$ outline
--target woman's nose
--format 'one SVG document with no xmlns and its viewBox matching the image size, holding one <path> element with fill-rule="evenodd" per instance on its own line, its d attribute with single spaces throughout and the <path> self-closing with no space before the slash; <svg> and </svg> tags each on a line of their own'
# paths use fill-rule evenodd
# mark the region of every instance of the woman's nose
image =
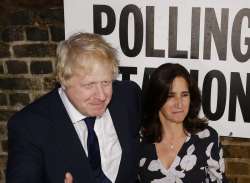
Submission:
<svg viewBox="0 0 250 183">
<path fill-rule="evenodd" d="M 176 107 L 178 108 L 182 108 L 183 102 L 181 97 L 176 97 Z"/>
</svg>

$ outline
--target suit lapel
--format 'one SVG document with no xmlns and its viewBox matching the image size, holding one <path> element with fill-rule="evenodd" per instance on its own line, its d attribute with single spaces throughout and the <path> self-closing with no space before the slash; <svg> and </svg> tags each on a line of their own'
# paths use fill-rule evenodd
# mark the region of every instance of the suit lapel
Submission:
<svg viewBox="0 0 250 183">
<path fill-rule="evenodd" d="M 62 163 L 65 163 L 66 170 L 72 173 L 74 177 L 74 182 L 82 182 L 85 180 L 89 180 L 90 183 L 95 182 L 93 178 L 91 169 L 90 168 L 86 154 L 82 146 L 78 136 L 72 123 L 62 102 L 57 90 L 52 93 L 51 101 L 52 100 L 54 105 L 51 105 L 50 111 L 53 111 L 52 115 L 55 132 L 55 137 L 57 142 L 58 151 L 62 157 Z"/>
<path fill-rule="evenodd" d="M 50 109 L 51 116 L 53 123 L 53 127 L 55 130 L 54 137 L 57 143 L 55 145 L 58 150 L 55 151 L 61 155 L 62 165 L 66 167 L 65 171 L 69 171 L 73 174 L 74 178 L 74 182 L 83 182 L 87 180 L 89 183 L 93 183 L 95 182 L 93 174 L 86 155 L 78 136 L 64 106 L 58 93 L 58 88 L 51 93 L 49 100 L 50 102 Z M 131 175 L 131 168 L 134 168 L 130 165 L 134 163 L 134 158 L 131 157 L 135 155 L 135 145 L 133 140 L 130 134 L 129 120 L 127 107 L 121 103 L 120 97 L 124 97 L 125 96 L 120 96 L 119 91 L 114 90 L 114 91 L 111 102 L 108 106 L 115 129 L 121 146 L 122 151 L 122 155 L 117 177 L 115 181 L 120 183 L 128 180 Z M 130 164 L 129 166 L 126 165 Z"/>
<path fill-rule="evenodd" d="M 123 109 L 122 110 L 123 106 L 121 104 L 121 106 L 112 102 L 112 103 L 109 108 L 112 119 L 117 135 L 122 149 L 126 146 L 127 140 L 127 136 L 128 134 L 126 132 L 128 127 L 127 126 L 127 115 Z"/>
<path fill-rule="evenodd" d="M 118 174 L 116 180 L 116 182 L 121 182 L 120 180 L 125 177 L 126 177 L 125 173 L 129 172 L 126 165 L 129 158 L 130 146 L 129 140 L 129 136 L 128 129 L 129 131 L 128 122 L 128 115 L 127 111 L 124 106 L 125 105 L 120 104 L 121 100 L 117 100 L 118 96 L 117 98 L 116 93 L 114 93 L 111 101 L 108 107 L 108 108 L 110 112 L 115 129 L 121 146 L 122 151 L 122 155 L 119 168 Z"/>
</svg>

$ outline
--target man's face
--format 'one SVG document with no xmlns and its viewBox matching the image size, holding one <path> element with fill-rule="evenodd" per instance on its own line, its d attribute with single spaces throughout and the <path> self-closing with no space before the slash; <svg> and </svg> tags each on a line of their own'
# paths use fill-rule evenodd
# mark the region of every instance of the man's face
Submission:
<svg viewBox="0 0 250 183">
<path fill-rule="evenodd" d="M 76 71 L 69 81 L 69 86 L 66 87 L 65 92 L 68 97 L 70 101 L 79 112 L 86 116 L 101 116 L 105 111 L 111 99 L 112 95 L 112 83 L 113 75 L 112 71 L 109 66 L 105 65 L 95 65 L 92 70 L 87 72 L 87 74 L 83 74 L 80 69 L 76 69 Z"/>
</svg>

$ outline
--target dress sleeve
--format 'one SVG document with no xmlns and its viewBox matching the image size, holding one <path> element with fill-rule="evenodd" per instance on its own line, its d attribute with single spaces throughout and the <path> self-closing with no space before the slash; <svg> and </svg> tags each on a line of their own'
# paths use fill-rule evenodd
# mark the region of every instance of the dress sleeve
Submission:
<svg viewBox="0 0 250 183">
<path fill-rule="evenodd" d="M 228 181 L 225 175 L 225 165 L 223 155 L 223 150 L 221 142 L 217 132 L 213 129 L 210 126 L 208 129 L 210 133 L 208 144 L 206 151 L 207 161 L 206 173 L 207 173 L 206 181 L 210 183 L 210 182 L 223 183 L 228 183 Z"/>
</svg>

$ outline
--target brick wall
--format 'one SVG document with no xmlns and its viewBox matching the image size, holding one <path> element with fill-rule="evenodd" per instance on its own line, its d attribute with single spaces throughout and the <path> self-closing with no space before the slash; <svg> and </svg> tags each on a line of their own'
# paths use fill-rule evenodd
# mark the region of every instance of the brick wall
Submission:
<svg viewBox="0 0 250 183">
<path fill-rule="evenodd" d="M 5 174 L 7 155 L 7 132 L 6 127 L 7 121 L 12 114 L 26 105 L 38 97 L 49 91 L 54 85 L 54 75 L 56 46 L 59 41 L 64 39 L 64 20 L 63 7 L 59 5 L 58 7 L 46 8 L 41 9 L 28 7 L 29 8 L 10 8 L 11 12 L 6 12 L 0 16 L 0 182 L 5 183 Z M 2 22 L 1 19 L 5 19 Z"/>
<path fill-rule="evenodd" d="M 12 114 L 43 94 L 49 91 L 54 86 L 54 74 L 53 76 L 56 46 L 58 42 L 64 38 L 64 29 L 63 8 L 61 3 L 57 6 L 42 8 L 31 8 L 35 5 L 23 3 L 26 8 L 10 8 L 11 12 L 6 11 L 1 11 L 0 22 L 0 183 L 5 183 L 4 172 L 6 168 L 7 152 L 7 132 L 6 127 L 7 121 Z M 250 183 L 250 139 L 233 138 L 223 137 L 222 140 L 224 147 L 226 162 L 226 172 L 232 183 Z M 7 5 L 9 1 L 4 0 Z M 0 5 L 0 10 L 4 7 Z M 38 1 L 42 4 L 42 0 Z M 5 13 L 3 17 L 3 12 Z"/>
<path fill-rule="evenodd" d="M 250 183 L 250 139 L 238 138 L 222 137 L 222 142 L 224 149 L 224 154 L 226 161 L 226 172 L 231 181 L 231 183 Z"/>
</svg>

